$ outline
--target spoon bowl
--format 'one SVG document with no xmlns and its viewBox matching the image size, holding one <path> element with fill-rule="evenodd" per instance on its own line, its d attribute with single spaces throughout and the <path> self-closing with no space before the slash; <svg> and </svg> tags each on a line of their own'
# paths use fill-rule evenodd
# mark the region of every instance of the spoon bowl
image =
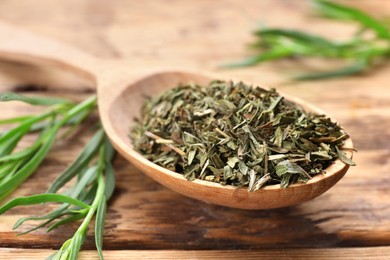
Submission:
<svg viewBox="0 0 390 260">
<path fill-rule="evenodd" d="M 114 146 L 119 153 L 144 173 L 156 181 L 172 190 L 187 196 L 206 202 L 235 208 L 250 209 L 266 209 L 284 207 L 301 203 L 319 196 L 339 181 L 350 167 L 338 159 L 326 169 L 326 174 L 317 175 L 304 184 L 293 184 L 286 188 L 282 188 L 278 185 L 267 186 L 254 192 L 248 192 L 246 188 L 240 188 L 197 179 L 193 181 L 188 181 L 180 174 L 169 170 L 153 163 L 135 151 L 129 137 L 129 133 L 134 124 L 136 118 L 140 117 L 141 108 L 146 96 L 157 95 L 180 84 L 193 83 L 206 86 L 212 79 L 225 79 L 221 76 L 202 73 L 203 74 L 170 70 L 151 73 L 117 88 L 118 92 L 114 96 L 102 91 L 98 95 L 100 114 L 104 127 Z M 313 105 L 296 98 L 284 95 L 285 98 L 302 106 L 305 110 L 320 114 L 325 113 Z M 345 141 L 345 147 L 352 148 L 352 142 L 350 138 Z M 352 157 L 352 152 L 347 152 L 348 156 Z M 114 89 L 112 87 L 102 89 Z"/>
<path fill-rule="evenodd" d="M 135 71 L 123 62 L 112 62 L 97 59 L 71 47 L 47 38 L 30 33 L 0 22 L 0 57 L 9 60 L 14 60 L 59 67 L 89 78 L 97 89 L 99 112 L 103 126 L 113 145 L 119 153 L 141 171 L 158 182 L 172 190 L 187 196 L 206 202 L 235 208 L 250 209 L 266 209 L 284 207 L 301 203 L 317 197 L 329 189 L 343 177 L 349 167 L 340 160 L 334 161 L 326 170 L 326 174 L 317 175 L 304 184 L 293 184 L 286 188 L 281 188 L 277 185 L 267 186 L 254 192 L 249 192 L 245 189 L 201 180 L 187 181 L 181 174 L 170 171 L 153 163 L 134 150 L 129 137 L 130 130 L 133 126 L 135 118 L 140 116 L 141 108 L 146 96 L 157 95 L 171 88 L 175 87 L 180 83 L 185 84 L 191 82 L 206 86 L 213 79 L 232 80 L 224 76 L 195 72 L 185 72 L 178 70 L 153 70 L 149 68 L 145 71 Z M 311 104 L 290 96 L 282 95 L 287 99 L 300 105 L 306 110 L 321 114 L 325 114 L 322 110 Z M 345 141 L 344 148 L 351 148 L 346 152 L 348 157 L 352 158 L 352 142 L 350 138 Z"/>
</svg>

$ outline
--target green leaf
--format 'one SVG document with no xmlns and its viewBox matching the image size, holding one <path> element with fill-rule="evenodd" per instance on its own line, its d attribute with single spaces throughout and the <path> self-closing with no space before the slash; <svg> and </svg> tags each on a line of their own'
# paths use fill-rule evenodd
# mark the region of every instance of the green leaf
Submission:
<svg viewBox="0 0 390 260">
<path fill-rule="evenodd" d="M 0 93 L 0 102 L 15 101 L 20 101 L 33 105 L 45 106 L 49 106 L 61 104 L 71 104 L 73 103 L 69 100 L 56 98 L 42 97 L 29 97 L 21 95 L 11 92 L 3 92 L 5 93 Z"/>
<path fill-rule="evenodd" d="M 105 149 L 104 153 L 105 157 L 104 167 L 105 183 L 105 197 L 107 201 L 110 199 L 115 189 L 116 178 L 115 177 L 115 173 L 111 163 L 113 159 L 116 152 L 115 151 L 115 150 L 106 135 L 105 138 L 104 145 Z"/>
<path fill-rule="evenodd" d="M 115 177 L 115 173 L 111 163 L 107 163 L 105 169 L 105 184 L 106 188 L 105 189 L 105 196 L 108 201 L 112 196 L 113 193 L 115 189 L 115 181 L 116 183 Z"/>
<path fill-rule="evenodd" d="M 84 218 L 87 215 L 82 213 L 81 213 L 79 214 L 73 214 L 70 216 L 61 220 L 50 226 L 47 230 L 47 232 L 49 232 L 57 228 L 62 225 L 73 222 L 77 221 Z"/>
<path fill-rule="evenodd" d="M 80 195 L 80 199 L 84 201 L 85 203 L 90 204 L 94 199 L 96 195 L 97 186 L 99 186 L 96 183 L 90 187 L 84 191 L 85 192 Z"/>
<path fill-rule="evenodd" d="M 366 70 L 368 66 L 367 60 L 358 60 L 353 64 L 351 65 L 337 70 L 319 73 L 313 73 L 301 75 L 293 78 L 295 80 L 301 81 L 308 80 L 317 80 L 324 79 L 341 77 L 359 74 Z"/>
<path fill-rule="evenodd" d="M 40 195 L 35 195 L 24 197 L 20 197 L 12 200 L 0 208 L 0 214 L 2 214 L 11 209 L 18 206 L 32 205 L 50 202 L 58 202 L 67 203 L 78 206 L 84 208 L 89 208 L 90 206 L 79 200 L 72 198 L 71 197 L 59 194 L 38 194 Z"/>
<path fill-rule="evenodd" d="M 55 216 L 53 216 L 42 223 L 41 223 L 33 228 L 27 230 L 21 233 L 17 234 L 17 236 L 21 236 L 32 232 L 44 227 L 52 222 L 57 219 L 62 217 L 66 215 L 72 214 L 71 212 L 66 210 L 67 211 L 62 212 Z M 36 220 L 34 219 L 27 219 L 30 220 Z M 37 220 L 39 220 L 38 218 Z"/>
<path fill-rule="evenodd" d="M 36 142 L 31 146 L 25 149 L 13 154 L 0 157 L 0 163 L 6 162 L 10 161 L 21 160 L 26 157 L 28 157 L 35 153 L 40 147 L 43 144 L 40 142 Z"/>
<path fill-rule="evenodd" d="M 98 173 L 98 168 L 97 166 L 93 166 L 93 167 L 87 169 L 80 179 L 74 186 L 72 191 L 70 195 L 70 197 L 77 198 L 85 189 L 88 184 L 94 180 L 96 180 Z"/>
<path fill-rule="evenodd" d="M 337 44 L 334 43 L 322 37 L 315 35 L 299 31 L 294 30 L 276 29 L 261 29 L 257 31 L 256 30 L 255 34 L 261 37 L 283 37 L 302 43 L 306 45 L 314 46 L 322 48 L 338 48 Z"/>
<path fill-rule="evenodd" d="M 360 23 L 365 27 L 369 28 L 376 32 L 377 36 L 384 39 L 390 39 L 390 34 L 388 26 L 384 23 L 383 23 L 367 14 L 357 9 L 346 6 L 332 2 L 323 0 L 315 0 L 316 6 L 321 13 L 326 16 L 332 18 L 356 21 Z"/>
<path fill-rule="evenodd" d="M 103 140 L 104 134 L 104 130 L 99 130 L 95 135 L 85 147 L 82 152 L 78 155 L 77 159 L 62 173 L 61 173 L 48 189 L 47 193 L 55 193 L 82 170 L 90 161 L 94 157 L 98 151 L 101 144 Z"/>
<path fill-rule="evenodd" d="M 96 216 L 95 227 L 95 240 L 96 248 L 97 248 L 100 259 L 104 259 L 102 250 L 103 244 L 103 239 L 104 227 L 106 215 L 106 198 L 103 198 L 100 202 L 97 212 Z"/>
<path fill-rule="evenodd" d="M 255 56 L 246 58 L 240 61 L 224 64 L 220 65 L 221 68 L 232 68 L 247 67 L 256 65 L 263 62 L 273 60 L 290 56 L 293 54 L 293 51 L 283 48 L 275 48 L 271 50 L 260 54 Z"/>
<path fill-rule="evenodd" d="M 35 171 L 44 159 L 46 155 L 50 149 L 55 139 L 55 135 L 56 131 L 53 131 L 48 138 L 34 156 L 19 170 L 13 175 L 11 179 L 4 183 L 0 184 L 0 201 L 17 187 Z"/>
<path fill-rule="evenodd" d="M 345 153 L 336 146 L 337 153 L 340 160 L 346 164 L 352 166 L 356 166 L 356 163 L 351 160 Z"/>
<path fill-rule="evenodd" d="M 48 112 L 41 115 L 37 116 L 34 117 L 24 121 L 19 125 L 8 131 L 2 135 L 0 137 L 0 157 L 1 157 L 10 153 L 15 148 L 17 144 L 20 140 L 30 129 L 32 125 L 49 117 L 53 115 L 53 112 Z"/>
<path fill-rule="evenodd" d="M 21 162 L 16 161 L 12 161 L 14 162 L 9 162 L 0 165 L 0 180 L 6 176 L 8 175 L 12 175 L 17 169 L 20 163 Z M 2 182 L 1 180 L 0 183 Z"/>
<path fill-rule="evenodd" d="M 20 131 L 21 132 L 16 132 L 15 134 L 8 137 L 8 136 L 7 132 L 4 136 L 7 136 L 8 139 L 5 139 L 5 138 L 0 141 L 1 144 L 0 149 L 0 158 L 7 155 L 11 153 L 17 145 L 19 141 L 20 141 L 24 134 L 24 132 Z"/>
<path fill-rule="evenodd" d="M 40 216 L 34 216 L 22 218 L 18 219 L 16 223 L 14 224 L 13 229 L 17 229 L 20 226 L 26 221 L 33 220 L 42 220 L 47 219 L 51 220 L 49 222 L 45 222 L 43 225 L 39 225 L 37 229 L 44 226 L 49 223 L 53 220 L 63 215 L 63 211 L 70 205 L 68 204 L 63 204 L 62 206 L 57 209 L 46 215 Z"/>
<path fill-rule="evenodd" d="M 32 118 L 35 116 L 19 116 L 21 117 L 16 117 L 4 119 L 0 120 L 0 125 L 10 124 L 17 123 L 22 123 L 22 122 Z"/>
</svg>

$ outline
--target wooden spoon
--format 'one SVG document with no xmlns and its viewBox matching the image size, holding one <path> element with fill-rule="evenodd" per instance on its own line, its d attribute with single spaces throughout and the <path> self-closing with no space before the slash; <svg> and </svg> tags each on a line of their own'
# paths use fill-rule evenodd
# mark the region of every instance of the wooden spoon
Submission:
<svg viewBox="0 0 390 260">
<path fill-rule="evenodd" d="M 249 209 L 264 209 L 284 207 L 305 202 L 318 196 L 330 188 L 344 176 L 349 167 L 338 159 L 326 169 L 326 174 L 316 176 L 304 184 L 297 184 L 291 185 L 287 188 L 281 188 L 277 185 L 268 186 L 254 192 L 249 192 L 244 188 L 238 188 L 201 180 L 187 181 L 181 174 L 170 171 L 151 162 L 134 150 L 128 135 L 134 123 L 134 118 L 139 116 L 141 106 L 145 95 L 157 95 L 181 83 L 194 82 L 200 84 L 207 84 L 213 79 L 224 79 L 225 77 L 210 74 L 169 70 L 160 71 L 147 68 L 146 72 L 136 71 L 122 62 L 99 60 L 73 48 L 52 40 L 26 32 L 9 25 L 0 22 L 0 58 L 59 67 L 87 77 L 92 80 L 97 88 L 99 112 L 104 129 L 118 152 L 144 173 L 163 185 L 182 194 L 202 201 L 236 208 Z M 307 110 L 322 114 L 322 110 L 313 105 L 296 98 L 284 95 L 286 98 L 302 106 Z M 345 147 L 353 149 L 352 140 L 348 139 L 345 143 Z M 352 151 L 348 150 L 347 155 L 352 159 Z"/>
</svg>

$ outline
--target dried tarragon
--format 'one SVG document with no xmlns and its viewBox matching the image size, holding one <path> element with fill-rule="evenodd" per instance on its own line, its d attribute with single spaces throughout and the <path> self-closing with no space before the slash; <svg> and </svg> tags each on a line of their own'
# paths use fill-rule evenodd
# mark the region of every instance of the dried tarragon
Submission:
<svg viewBox="0 0 390 260">
<path fill-rule="evenodd" d="M 180 85 L 146 101 L 141 111 L 142 116 L 138 119 L 130 134 L 135 149 L 151 161 L 163 167 L 181 174 L 188 180 L 200 179 L 240 187 L 248 187 L 248 191 L 254 191 L 266 185 L 279 184 L 283 188 L 295 182 L 305 182 L 317 174 L 322 173 L 337 157 L 349 165 L 355 165 L 340 149 L 344 141 L 348 136 L 337 123 L 333 122 L 326 116 L 305 112 L 302 107 L 283 98 L 274 89 L 268 90 L 258 87 L 253 87 L 241 82 L 236 83 L 215 80 L 206 87 L 194 84 Z"/>
</svg>

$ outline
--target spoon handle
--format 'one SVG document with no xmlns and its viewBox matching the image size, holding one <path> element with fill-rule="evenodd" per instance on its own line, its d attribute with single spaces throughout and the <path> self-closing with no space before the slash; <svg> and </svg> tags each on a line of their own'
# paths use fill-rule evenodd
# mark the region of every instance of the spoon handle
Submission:
<svg viewBox="0 0 390 260">
<path fill-rule="evenodd" d="M 55 40 L 26 31 L 12 25 L 0 21 L 0 59 L 11 61 L 26 62 L 36 64 L 48 64 L 54 66 L 58 66 L 78 73 L 82 73 L 91 78 L 94 79 L 96 74 L 102 69 L 101 67 L 102 61 L 77 49 Z"/>
</svg>

